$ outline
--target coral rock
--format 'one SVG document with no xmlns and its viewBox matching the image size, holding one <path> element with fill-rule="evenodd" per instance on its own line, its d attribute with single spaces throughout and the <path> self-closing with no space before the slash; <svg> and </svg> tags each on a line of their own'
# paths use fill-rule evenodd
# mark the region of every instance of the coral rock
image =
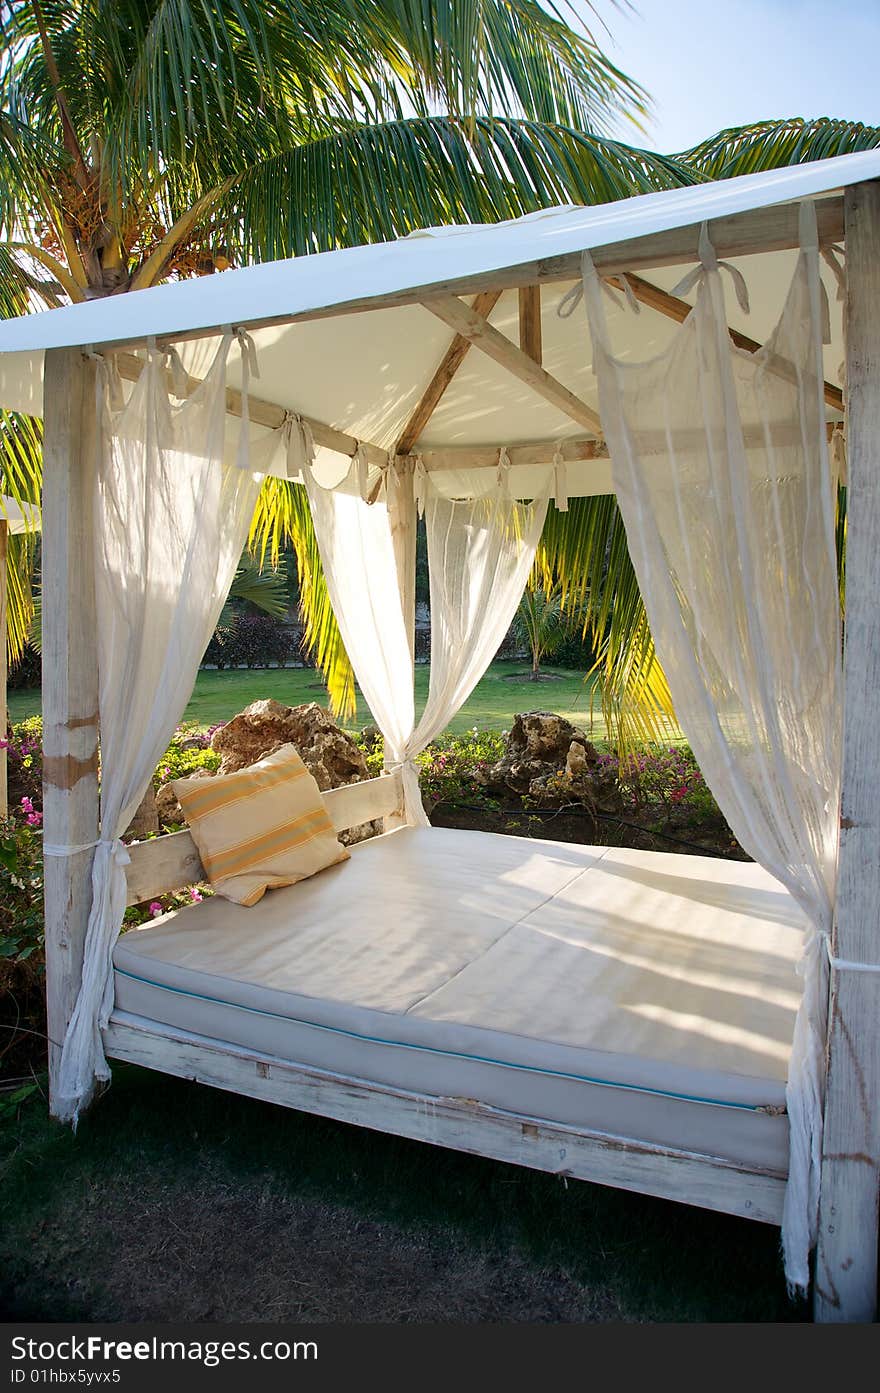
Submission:
<svg viewBox="0 0 880 1393">
<path fill-rule="evenodd" d="M 533 710 L 516 716 L 506 740 L 505 754 L 487 772 L 481 782 L 488 791 L 529 796 L 540 806 L 557 806 L 574 802 L 581 803 L 593 810 L 618 810 L 620 797 L 613 771 L 600 761 L 597 752 L 586 736 L 566 719 L 554 713 Z"/>
<path fill-rule="evenodd" d="M 369 776 L 363 752 L 351 737 L 340 729 L 329 712 L 315 702 L 291 708 L 270 698 L 253 703 L 214 733 L 211 746 L 221 757 L 220 774 L 230 773 L 249 766 L 286 744 L 293 744 L 322 791 L 364 780 Z M 363 840 L 382 831 L 381 821 L 374 821 L 349 830 L 339 838 L 347 845 Z"/>
</svg>

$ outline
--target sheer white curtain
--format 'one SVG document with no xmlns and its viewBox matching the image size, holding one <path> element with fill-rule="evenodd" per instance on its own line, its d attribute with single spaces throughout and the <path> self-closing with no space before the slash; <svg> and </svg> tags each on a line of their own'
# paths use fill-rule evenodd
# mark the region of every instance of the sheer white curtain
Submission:
<svg viewBox="0 0 880 1393">
<path fill-rule="evenodd" d="M 63 1046 L 59 1080 L 58 1115 L 75 1121 L 99 1082 L 110 1078 L 100 1036 L 113 1004 L 112 953 L 125 913 L 127 852 L 120 839 L 140 801 L 189 699 L 199 664 L 222 608 L 247 536 L 260 482 L 247 469 L 224 464 L 226 362 L 233 336 L 226 335 L 203 382 L 189 398 L 172 404 L 167 390 L 165 356 L 152 349 L 126 403 L 110 363 L 98 361 L 99 450 L 95 486 L 95 574 L 98 634 L 101 755 L 101 831 L 92 870 L 93 899 L 86 937 L 82 984 Z M 46 847 L 47 854 L 63 854 L 70 849 Z"/>
<path fill-rule="evenodd" d="M 494 487 L 483 498 L 461 501 L 444 500 L 426 481 L 423 485 L 430 579 L 432 636 L 429 693 L 423 716 L 415 726 L 413 664 L 406 631 L 388 508 L 383 496 L 371 505 L 347 491 L 322 489 L 307 469 L 304 475 L 329 593 L 347 652 L 368 705 L 384 738 L 386 768 L 402 768 L 406 820 L 411 825 L 428 826 L 419 791 L 416 757 L 444 729 L 482 677 L 511 624 L 534 559 L 547 510 L 550 478 L 542 495 L 526 505 L 511 498 L 503 469 Z"/>
<path fill-rule="evenodd" d="M 803 961 L 804 993 L 796 1024 L 787 1090 L 792 1155 L 782 1232 L 786 1274 L 791 1286 L 807 1287 L 809 1250 L 815 1240 L 821 1148 L 823 1067 L 829 970 L 825 950 L 833 913 L 839 821 L 841 714 L 840 624 L 835 549 L 835 487 L 826 446 L 822 353 L 824 312 L 813 204 L 801 210 L 801 252 L 780 320 L 769 342 L 754 355 L 731 346 L 720 270 L 704 228 L 695 307 L 664 354 L 644 364 L 618 361 L 609 350 L 599 279 L 585 256 L 584 281 L 603 425 L 610 447 L 616 493 L 660 660 L 668 676 L 676 712 L 712 791 L 743 848 L 788 888 L 810 920 Z"/>
</svg>

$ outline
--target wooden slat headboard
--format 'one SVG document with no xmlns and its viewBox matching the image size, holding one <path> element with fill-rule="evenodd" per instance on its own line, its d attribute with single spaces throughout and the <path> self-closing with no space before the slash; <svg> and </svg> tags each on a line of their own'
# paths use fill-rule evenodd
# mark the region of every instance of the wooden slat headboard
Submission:
<svg viewBox="0 0 880 1393">
<path fill-rule="evenodd" d="M 139 843 L 130 847 L 131 864 L 127 867 L 127 904 L 132 905 L 204 880 L 205 875 L 198 851 L 188 829 Z M 329 814 L 338 833 L 380 817 L 395 825 L 401 820 L 402 788 L 399 772 L 326 791 L 323 796 Z"/>
</svg>

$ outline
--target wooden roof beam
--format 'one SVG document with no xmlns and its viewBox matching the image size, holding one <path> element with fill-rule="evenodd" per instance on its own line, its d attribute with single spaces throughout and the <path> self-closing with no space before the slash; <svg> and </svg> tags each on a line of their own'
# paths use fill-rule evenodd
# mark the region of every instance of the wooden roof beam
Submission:
<svg viewBox="0 0 880 1393">
<path fill-rule="evenodd" d="M 526 466 L 542 466 L 551 462 L 554 452 L 558 449 L 565 463 L 607 459 L 609 454 L 606 442 L 589 437 L 506 446 L 511 465 Z M 418 456 L 427 471 L 453 471 L 477 468 L 497 468 L 501 447 L 489 445 L 447 446 L 429 447 L 419 451 Z M 398 455 L 396 459 L 408 458 L 413 461 L 416 456 L 402 457 Z"/>
<path fill-rule="evenodd" d="M 402 455 L 409 453 L 420 437 L 438 404 L 471 347 L 471 341 L 460 334 L 456 334 L 435 373 L 403 429 L 397 445 L 397 454 Z M 476 296 L 471 307 L 474 312 L 484 318 L 488 317 L 503 292 L 499 289 L 484 292 Z"/>
<path fill-rule="evenodd" d="M 601 434 L 601 422 L 597 413 L 490 324 L 454 295 L 424 302 L 424 307 L 466 339 L 562 413 L 596 435 Z"/>
</svg>

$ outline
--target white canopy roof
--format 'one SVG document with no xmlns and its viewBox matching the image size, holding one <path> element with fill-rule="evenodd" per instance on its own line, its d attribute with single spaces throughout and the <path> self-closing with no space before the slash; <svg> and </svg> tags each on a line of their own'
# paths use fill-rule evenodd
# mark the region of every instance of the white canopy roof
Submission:
<svg viewBox="0 0 880 1393">
<path fill-rule="evenodd" d="M 676 285 L 688 260 L 696 260 L 696 236 L 687 231 L 709 219 L 723 238 L 728 218 L 839 191 L 846 185 L 880 177 L 880 149 L 749 176 L 635 197 L 607 205 L 552 209 L 498 225 L 429 229 L 396 241 L 264 264 L 36 314 L 0 324 L 0 405 L 37 415 L 42 412 L 42 358 L 46 348 L 83 345 L 138 347 L 150 336 L 178 342 L 188 372 L 202 376 L 222 326 L 247 325 L 257 345 L 260 373 L 250 392 L 269 404 L 300 413 L 384 450 L 393 449 L 454 336 L 454 331 L 423 304 L 445 293 L 474 293 L 484 286 L 508 286 L 489 315 L 490 324 L 518 345 L 518 285 L 542 284 L 543 368 L 594 412 L 599 411 L 584 312 L 560 319 L 555 310 L 577 277 L 578 253 L 591 248 L 602 270 L 635 268 L 650 284 L 668 292 Z M 552 442 L 583 440 L 591 431 L 474 346 L 417 439 L 420 451 L 544 444 L 552 457 Z M 777 320 L 795 256 L 791 249 L 751 253 L 747 236 L 732 248 L 750 290 L 751 314 L 743 315 L 729 287 L 729 325 L 754 340 L 764 341 Z M 636 316 L 624 305 L 609 314 L 615 350 L 638 361 L 662 351 L 675 329 L 675 321 L 648 305 Z M 829 271 L 826 281 L 832 313 L 832 341 L 826 351 L 826 381 L 839 387 L 843 348 L 837 286 Z M 571 493 L 606 491 L 610 483 L 601 461 L 588 461 L 569 480 Z M 773 247 L 773 230 L 765 227 L 758 245 Z M 237 382 L 238 356 L 232 355 L 228 381 Z M 791 237 L 778 236 L 775 244 L 792 246 Z M 336 458 L 336 473 L 343 473 L 347 460 Z"/>
</svg>

